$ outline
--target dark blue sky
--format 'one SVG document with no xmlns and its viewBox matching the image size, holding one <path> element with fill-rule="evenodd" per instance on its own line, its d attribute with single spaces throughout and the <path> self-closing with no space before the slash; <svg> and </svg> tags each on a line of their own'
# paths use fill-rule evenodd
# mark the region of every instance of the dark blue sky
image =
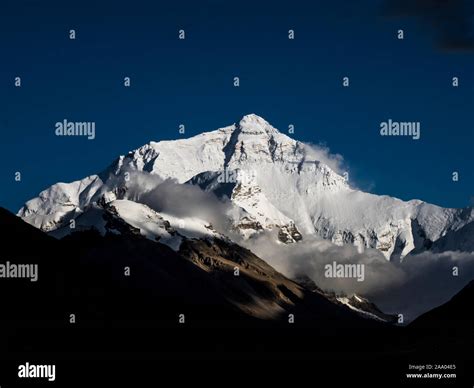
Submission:
<svg viewBox="0 0 474 388">
<path fill-rule="evenodd" d="M 53 183 L 72 181 L 100 171 L 119 155 L 153 140 L 178 138 L 178 124 L 186 124 L 186 137 L 230 124 L 246 113 L 258 113 L 282 131 L 295 124 L 295 138 L 316 143 L 324 143 L 335 153 L 343 155 L 351 173 L 351 179 L 361 188 L 375 193 L 392 195 L 406 200 L 416 198 L 449 207 L 468 207 L 474 194 L 473 117 L 474 96 L 473 52 L 459 50 L 441 50 L 437 42 L 439 35 L 425 18 L 413 16 L 386 16 L 383 1 L 254 1 L 104 2 L 51 2 L 14 0 L 0 5 L 0 72 L 1 188 L 0 205 L 15 211 L 25 202 Z M 399 121 L 421 121 L 421 140 L 379 136 L 379 123 L 390 118 Z M 96 121 L 96 139 L 54 136 L 54 124 L 66 118 L 72 121 Z M 342 88 L 341 81 L 344 76 L 350 76 L 350 88 Z M 405 29 L 405 40 L 395 39 L 398 28 Z M 454 89 L 450 83 L 453 76 L 460 77 L 460 86 Z M 459 171 L 460 182 L 451 182 L 451 171 Z M 15 76 L 22 76 L 22 88 L 14 88 Z M 123 86 L 123 76 L 131 76 L 131 88 Z M 186 40 L 178 40 L 178 29 L 186 30 Z M 295 40 L 287 40 L 288 29 L 295 29 Z M 233 76 L 240 76 L 241 87 L 233 87 Z M 22 182 L 14 182 L 15 171 L 22 171 Z M 76 40 L 69 40 L 69 29 L 76 29 Z"/>
</svg>

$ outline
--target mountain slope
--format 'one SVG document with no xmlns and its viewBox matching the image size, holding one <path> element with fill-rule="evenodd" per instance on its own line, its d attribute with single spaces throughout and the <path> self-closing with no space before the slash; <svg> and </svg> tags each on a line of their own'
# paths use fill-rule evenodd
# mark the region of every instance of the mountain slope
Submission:
<svg viewBox="0 0 474 388">
<path fill-rule="evenodd" d="M 427 316 L 435 330 L 428 330 L 424 323 L 419 327 L 414 323 L 408 327 L 394 327 L 361 317 L 350 309 L 330 301 L 316 285 L 303 286 L 284 277 L 249 251 L 222 239 L 184 239 L 179 252 L 137 233 L 107 233 L 103 236 L 91 231 L 74 233 L 60 240 L 52 238 L 0 207 L 0 234 L 5 241 L 0 248 L 1 256 L 13 262 L 39 263 L 39 281 L 34 283 L 19 279 L 0 282 L 0 290 L 4 296 L 0 313 L 0 327 L 5 335 L 0 352 L 5 359 L 28 358 L 33 354 L 59 360 L 82 356 L 86 359 L 124 356 L 166 360 L 185 356 L 194 358 L 250 357 L 329 360 L 337 365 L 350 359 L 360 359 L 373 366 L 374 360 L 383 360 L 382 365 L 390 365 L 399 359 L 401 372 L 414 357 L 438 357 L 440 364 L 459 360 L 459 352 L 472 344 L 472 321 L 470 314 L 471 293 L 461 292 L 462 298 L 454 297 L 455 309 L 440 308 L 419 318 L 421 323 Z M 445 330 L 450 321 L 454 326 L 465 321 L 460 330 Z M 69 323 L 70 313 L 76 314 L 76 324 Z M 178 322 L 179 314 L 185 314 L 185 325 Z M 131 269 L 130 276 L 123 275 L 126 265 Z M 240 270 L 240 276 L 233 275 L 236 265 Z M 290 313 L 296 320 L 290 325 L 288 320 Z"/>
<path fill-rule="evenodd" d="M 471 306 L 474 299 L 474 280 L 472 280 L 460 291 L 444 304 L 428 312 L 423 314 L 413 321 L 408 327 L 413 328 L 440 329 L 447 332 L 455 330 L 465 330 L 466 332 L 470 332 L 470 340 L 473 341 L 474 325 L 474 311 L 466 306 Z"/>
<path fill-rule="evenodd" d="M 288 314 L 294 314 L 298 325 L 310 327 L 378 327 L 375 322 L 371 323 L 349 310 L 340 306 L 285 277 L 251 252 L 235 244 L 217 237 L 206 239 L 184 239 L 180 250 L 176 252 L 165 245 L 134 232 L 134 228 L 123 222 L 120 235 L 108 230 L 104 236 L 92 231 L 75 232 L 60 240 L 52 238 L 27 224 L 4 209 L 0 209 L 0 234 L 6 238 L 0 253 L 12 263 L 25 262 L 39 264 L 39 276 L 37 284 L 20 280 L 0 282 L 2 295 L 16 295 L 4 301 L 4 307 L 0 313 L 2 326 L 19 321 L 29 327 L 41 326 L 38 322 L 44 319 L 62 327 L 66 325 L 66 311 L 73 311 L 85 322 L 95 326 L 103 324 L 105 320 L 120 321 L 124 319 L 131 324 L 165 326 L 175 326 L 180 312 L 190 316 L 191 324 L 222 327 L 227 322 L 232 325 L 251 325 L 259 328 L 262 319 L 271 321 L 278 325 L 288 325 Z M 55 301 L 55 306 L 45 307 L 41 300 Z M 131 272 L 127 276 L 124 271 L 127 266 Z M 28 302 L 30 308 L 25 310 L 22 306 Z M 24 242 L 18 248 L 16 241 Z"/>
<path fill-rule="evenodd" d="M 469 384 L 472 380 L 472 362 L 474 358 L 472 351 L 474 344 L 474 314 L 472 309 L 472 305 L 474 298 L 474 281 L 470 281 L 465 287 L 444 304 L 433 309 L 421 315 L 408 325 L 407 329 L 405 341 L 411 343 L 411 346 L 423 350 L 427 357 L 433 357 L 433 354 L 440 354 L 444 360 L 450 360 L 463 359 L 467 360 L 465 366 L 461 362 L 457 367 L 461 369 L 458 373 L 462 372 L 462 367 L 464 367 L 466 375 L 470 378 L 465 382 Z"/>
</svg>

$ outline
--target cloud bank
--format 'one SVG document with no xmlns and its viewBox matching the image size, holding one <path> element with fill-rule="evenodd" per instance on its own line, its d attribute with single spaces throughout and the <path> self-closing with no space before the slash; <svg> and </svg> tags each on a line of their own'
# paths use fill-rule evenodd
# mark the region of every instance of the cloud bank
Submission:
<svg viewBox="0 0 474 388">
<path fill-rule="evenodd" d="M 368 249 L 359 254 L 355 247 L 349 245 L 337 246 L 328 241 L 306 235 L 300 243 L 287 245 L 278 243 L 272 233 L 265 233 L 257 238 L 240 242 L 285 275 L 292 278 L 303 274 L 310 277 L 322 289 L 348 295 L 357 294 L 368 298 L 386 313 L 403 314 L 406 322 L 412 320 L 423 313 L 446 302 L 474 278 L 474 253 L 456 252 L 433 253 L 429 251 L 414 255 L 407 255 L 401 263 L 387 261 L 380 252 L 374 249 Z M 365 279 L 360 283 L 356 278 L 326 278 L 324 266 L 334 262 L 341 264 L 363 264 L 365 268 Z M 454 266 L 458 268 L 457 276 L 452 275 Z"/>
<path fill-rule="evenodd" d="M 352 245 L 337 246 L 329 241 L 313 236 L 304 236 L 303 240 L 294 244 L 283 244 L 278 241 L 276 230 L 261 233 L 255 237 L 246 240 L 231 229 L 231 219 L 235 220 L 240 218 L 242 211 L 227 199 L 219 199 L 212 193 L 202 191 L 199 187 L 188 184 L 180 184 L 172 180 L 164 180 L 155 175 L 141 172 L 130 172 L 130 179 L 126 183 L 127 189 L 126 198 L 145 204 L 156 211 L 173 215 L 177 217 L 197 217 L 210 223 L 218 231 L 229 237 L 237 243 L 247 248 L 266 261 L 278 271 L 291 278 L 304 274 L 314 280 L 319 287 L 325 290 L 347 295 L 358 294 L 368 298 L 379 306 L 385 313 L 404 314 L 406 321 L 412 320 L 421 314 L 446 302 L 474 278 L 474 253 L 449 252 L 441 253 L 426 252 L 419 254 L 406 256 L 402 263 L 387 261 L 378 250 L 368 249 L 361 253 Z M 341 278 L 325 278 L 324 266 L 334 262 L 341 264 L 363 264 L 365 269 L 364 280 Z M 453 276 L 453 267 L 458 267 L 458 276 Z M 110 187 L 116 187 L 114 181 Z"/>
</svg>

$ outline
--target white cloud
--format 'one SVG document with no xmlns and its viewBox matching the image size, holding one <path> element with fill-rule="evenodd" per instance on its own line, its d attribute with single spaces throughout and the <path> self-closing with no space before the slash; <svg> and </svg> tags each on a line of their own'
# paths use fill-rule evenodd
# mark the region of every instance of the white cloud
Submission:
<svg viewBox="0 0 474 388">
<path fill-rule="evenodd" d="M 295 244 L 278 243 L 277 231 L 265 232 L 248 240 L 230 231 L 230 219 L 239 219 L 241 210 L 229 201 L 219 199 L 212 193 L 204 192 L 197 186 L 179 184 L 172 180 L 164 180 L 155 175 L 142 172 L 130 172 L 130 180 L 126 182 L 127 190 L 126 197 L 137 202 L 143 203 L 158 211 L 177 216 L 193 216 L 208 221 L 216 229 L 252 251 L 258 256 L 265 260 L 277 270 L 290 278 L 303 274 L 313 279 L 319 287 L 339 293 L 352 294 L 356 293 L 368 298 L 379 306 L 385 313 L 402 313 L 409 320 L 447 301 L 467 284 L 474 276 L 474 253 L 464 253 L 456 252 L 436 253 L 426 252 L 419 254 L 406 256 L 402 263 L 388 262 L 378 250 L 368 249 L 361 253 L 352 245 L 337 246 L 326 240 L 306 235 L 303 240 Z M 362 282 L 355 279 L 325 278 L 324 273 L 324 265 L 335 262 L 342 264 L 364 264 L 365 278 Z M 459 276 L 455 277 L 451 274 L 453 266 L 459 266 Z M 338 162 L 337 156 L 332 162 Z"/>
<path fill-rule="evenodd" d="M 321 162 L 329 166 L 332 170 L 341 175 L 348 170 L 344 166 L 344 159 L 342 155 L 338 154 L 331 153 L 329 148 L 323 144 L 317 145 L 310 143 L 304 143 L 308 146 L 305 148 L 306 158 L 310 160 L 316 160 Z"/>
<path fill-rule="evenodd" d="M 322 289 L 351 295 L 355 293 L 367 297 L 386 313 L 404 314 L 405 320 L 411 320 L 423 313 L 446 302 L 474 278 L 474 253 L 449 252 L 439 253 L 426 252 L 419 254 L 406 256 L 402 263 L 388 262 L 378 250 L 368 249 L 359 254 L 354 246 L 337 246 L 326 240 L 320 240 L 314 237 L 306 237 L 299 243 L 286 245 L 275 242 L 276 236 L 266 233 L 253 240 L 240 242 L 289 278 L 304 274 L 310 277 Z M 355 279 L 325 278 L 324 273 L 324 266 L 335 261 L 341 264 L 365 264 L 365 280 L 360 282 Z M 453 275 L 453 266 L 459 266 L 459 273 L 457 277 Z"/>
</svg>

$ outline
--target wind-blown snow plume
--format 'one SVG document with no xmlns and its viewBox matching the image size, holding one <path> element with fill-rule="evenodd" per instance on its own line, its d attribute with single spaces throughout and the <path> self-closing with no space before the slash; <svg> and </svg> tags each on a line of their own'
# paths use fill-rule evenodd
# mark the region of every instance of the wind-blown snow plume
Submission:
<svg viewBox="0 0 474 388">
<path fill-rule="evenodd" d="M 310 160 L 316 160 L 325 164 L 338 174 L 343 175 L 347 170 L 344 159 L 342 155 L 336 153 L 332 153 L 330 149 L 326 145 L 322 144 L 317 145 L 312 143 L 308 143 L 307 142 L 308 146 L 305 150 L 306 154 L 306 158 Z"/>
</svg>

